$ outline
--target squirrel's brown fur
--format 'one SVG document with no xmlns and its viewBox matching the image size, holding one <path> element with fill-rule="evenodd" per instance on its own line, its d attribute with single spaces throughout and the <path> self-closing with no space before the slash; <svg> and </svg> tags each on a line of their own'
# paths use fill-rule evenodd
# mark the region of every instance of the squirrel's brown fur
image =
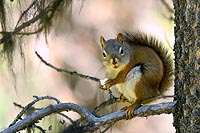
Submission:
<svg viewBox="0 0 200 133">
<path fill-rule="evenodd" d="M 133 104 L 126 108 L 126 115 L 127 119 L 131 119 L 131 111 L 140 106 L 143 101 L 151 97 L 159 95 L 166 91 L 170 87 L 173 85 L 173 73 L 174 69 L 173 56 L 173 52 L 170 48 L 168 49 L 160 42 L 155 38 L 145 34 L 141 33 L 134 33 L 126 32 L 122 34 L 120 32 L 116 39 L 112 39 L 105 41 L 103 37 L 100 38 L 100 42 L 102 47 L 103 63 L 105 67 L 107 79 L 102 81 L 100 87 L 102 89 L 108 89 L 114 85 L 116 85 L 121 95 L 120 97 L 127 100 Z"/>
<path fill-rule="evenodd" d="M 172 86 L 173 82 L 174 67 L 173 56 L 173 50 L 169 48 L 165 48 L 167 47 L 155 38 L 149 35 L 143 33 L 137 32 L 125 32 L 124 35 L 124 39 L 130 44 L 134 44 L 147 46 L 151 48 L 158 54 L 161 59 L 163 63 L 164 69 L 163 77 L 159 85 L 159 89 L 161 93 L 165 92 L 168 88 Z"/>
</svg>

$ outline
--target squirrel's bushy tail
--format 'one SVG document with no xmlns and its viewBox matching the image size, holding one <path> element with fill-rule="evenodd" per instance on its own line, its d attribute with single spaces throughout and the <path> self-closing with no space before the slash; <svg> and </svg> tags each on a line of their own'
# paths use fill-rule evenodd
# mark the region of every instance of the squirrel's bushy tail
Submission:
<svg viewBox="0 0 200 133">
<path fill-rule="evenodd" d="M 156 38 L 146 34 L 139 32 L 124 32 L 124 36 L 125 42 L 126 40 L 129 44 L 133 44 L 143 45 L 147 46 L 151 48 L 158 54 L 162 61 L 163 62 L 164 70 L 162 81 L 160 82 L 159 89 L 162 94 L 164 92 L 173 85 L 174 75 L 174 56 L 173 51 L 171 48 L 167 48 L 167 46 L 165 45 L 157 39 Z"/>
</svg>

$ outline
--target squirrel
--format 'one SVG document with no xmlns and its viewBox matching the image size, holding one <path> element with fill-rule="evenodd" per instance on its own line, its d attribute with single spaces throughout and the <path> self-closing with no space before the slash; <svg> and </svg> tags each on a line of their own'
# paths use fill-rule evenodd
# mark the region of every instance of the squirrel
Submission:
<svg viewBox="0 0 200 133">
<path fill-rule="evenodd" d="M 149 35 L 142 33 L 128 32 L 123 33 L 119 33 L 116 39 L 111 39 L 106 41 L 103 36 L 100 37 L 100 41 L 102 53 L 102 58 L 105 69 L 105 79 L 100 80 L 100 89 L 106 90 L 110 88 L 115 85 L 121 95 L 120 98 L 123 101 L 127 100 L 132 105 L 122 108 L 126 110 L 126 119 L 131 119 L 133 116 L 132 111 L 141 106 L 142 102 L 147 99 L 156 96 L 163 94 L 165 91 L 173 85 L 174 64 L 173 59 L 173 49 L 168 49 L 157 39 Z"/>
</svg>

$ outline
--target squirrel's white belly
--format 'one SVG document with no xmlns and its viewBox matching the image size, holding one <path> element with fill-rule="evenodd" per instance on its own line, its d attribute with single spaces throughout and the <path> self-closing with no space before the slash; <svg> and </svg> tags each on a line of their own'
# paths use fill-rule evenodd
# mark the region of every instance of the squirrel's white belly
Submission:
<svg viewBox="0 0 200 133">
<path fill-rule="evenodd" d="M 137 66 L 133 68 L 132 68 L 128 74 L 127 75 L 124 83 L 120 84 L 117 84 L 116 87 L 117 87 L 119 92 L 125 96 L 128 101 L 131 102 L 135 102 L 135 101 L 137 98 L 135 94 L 135 88 L 136 84 L 140 79 L 142 75 L 141 68 L 141 66 Z"/>
</svg>

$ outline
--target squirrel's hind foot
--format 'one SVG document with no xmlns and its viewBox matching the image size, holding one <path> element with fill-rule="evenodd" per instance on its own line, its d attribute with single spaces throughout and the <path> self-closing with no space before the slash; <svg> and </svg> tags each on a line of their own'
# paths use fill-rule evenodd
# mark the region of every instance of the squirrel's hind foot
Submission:
<svg viewBox="0 0 200 133">
<path fill-rule="evenodd" d="M 136 101 L 136 102 L 130 105 L 131 106 L 126 106 L 121 109 L 122 110 L 126 110 L 126 120 L 129 120 L 134 117 L 134 110 L 140 107 L 141 106 L 141 102 L 140 101 Z"/>
</svg>

